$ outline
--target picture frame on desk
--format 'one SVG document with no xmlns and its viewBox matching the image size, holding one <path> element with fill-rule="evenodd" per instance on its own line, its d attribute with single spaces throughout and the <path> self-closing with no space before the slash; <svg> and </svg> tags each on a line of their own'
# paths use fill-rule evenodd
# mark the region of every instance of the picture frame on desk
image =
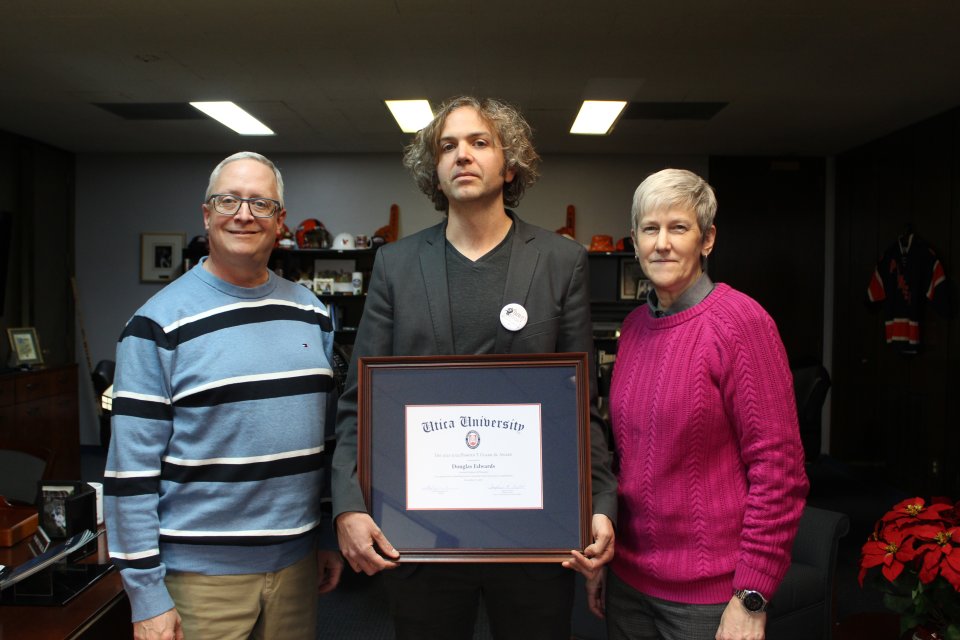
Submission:
<svg viewBox="0 0 960 640">
<path fill-rule="evenodd" d="M 140 278 L 141 282 L 168 282 L 174 280 L 180 273 L 183 262 L 183 250 L 185 243 L 185 233 L 166 232 L 158 233 L 148 232 L 150 233 L 141 233 L 141 261 Z"/>
<path fill-rule="evenodd" d="M 11 356 L 14 366 L 25 366 L 42 365 L 43 361 L 42 352 L 40 348 L 37 334 L 34 327 L 20 327 L 18 328 L 8 328 L 7 331 L 11 349 Z"/>
</svg>

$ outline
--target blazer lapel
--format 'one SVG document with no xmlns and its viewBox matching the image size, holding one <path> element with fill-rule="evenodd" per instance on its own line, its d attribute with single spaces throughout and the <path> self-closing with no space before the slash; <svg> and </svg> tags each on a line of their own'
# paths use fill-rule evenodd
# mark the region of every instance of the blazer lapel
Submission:
<svg viewBox="0 0 960 640">
<path fill-rule="evenodd" d="M 434 227 L 435 233 L 426 235 L 421 245 L 420 258 L 421 272 L 425 287 L 429 312 L 433 326 L 436 343 L 436 354 L 454 354 L 454 348 L 446 268 L 445 245 L 445 222 Z"/>
<path fill-rule="evenodd" d="M 506 283 L 501 307 L 511 303 L 525 304 L 539 258 L 539 251 L 533 242 L 535 234 L 511 210 L 510 214 L 514 221 L 515 229 Z M 512 344 L 517 332 L 506 329 L 499 321 L 499 315 L 500 309 L 497 309 L 498 319 L 498 330 L 496 340 L 495 353 L 511 353 Z"/>
</svg>

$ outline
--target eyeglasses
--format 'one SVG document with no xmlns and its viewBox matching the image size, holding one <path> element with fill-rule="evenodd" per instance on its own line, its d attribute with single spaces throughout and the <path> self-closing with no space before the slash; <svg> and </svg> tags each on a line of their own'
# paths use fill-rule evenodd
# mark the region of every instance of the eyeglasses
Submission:
<svg viewBox="0 0 960 640">
<path fill-rule="evenodd" d="M 207 200 L 219 214 L 231 216 L 236 215 L 239 211 L 243 203 L 246 202 L 252 215 L 257 218 L 272 218 L 281 207 L 281 203 L 276 200 L 265 198 L 242 198 L 228 194 L 214 194 Z"/>
</svg>

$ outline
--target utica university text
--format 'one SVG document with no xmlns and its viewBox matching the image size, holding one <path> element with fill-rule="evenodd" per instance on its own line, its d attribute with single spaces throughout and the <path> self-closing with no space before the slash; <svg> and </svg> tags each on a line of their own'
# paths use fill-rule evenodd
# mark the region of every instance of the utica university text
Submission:
<svg viewBox="0 0 960 640">
<path fill-rule="evenodd" d="M 458 421 L 453 419 L 447 420 L 425 421 L 421 423 L 424 432 L 430 432 L 448 429 L 453 429 L 458 426 L 463 427 L 484 427 L 506 429 L 516 431 L 524 431 L 525 425 L 514 420 L 507 420 L 493 419 L 482 417 L 477 417 L 461 416 Z"/>
</svg>

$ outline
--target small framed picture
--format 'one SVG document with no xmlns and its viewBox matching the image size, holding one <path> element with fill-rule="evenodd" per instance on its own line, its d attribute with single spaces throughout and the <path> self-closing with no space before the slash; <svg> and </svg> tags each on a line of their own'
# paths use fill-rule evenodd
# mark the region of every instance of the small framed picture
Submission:
<svg viewBox="0 0 960 640">
<path fill-rule="evenodd" d="M 647 279 L 639 279 L 637 285 L 636 300 L 643 302 L 647 301 L 649 293 L 654 289 L 651 281 Z"/>
<path fill-rule="evenodd" d="M 646 299 L 646 294 L 649 290 L 649 281 L 647 281 L 641 267 L 633 257 L 621 259 L 620 268 L 620 300 L 631 300 Z M 641 281 L 646 282 L 647 287 L 642 298 L 640 296 L 639 286 Z"/>
<path fill-rule="evenodd" d="M 8 328 L 7 331 L 11 348 L 11 353 L 15 366 L 42 364 L 43 360 L 36 331 L 34 327 L 23 327 L 19 328 Z"/>
<path fill-rule="evenodd" d="M 168 282 L 173 280 L 180 274 L 183 260 L 182 256 L 185 242 L 185 233 L 141 233 L 141 260 L 140 281 L 145 282 Z"/>
<path fill-rule="evenodd" d="M 315 277 L 313 289 L 316 295 L 333 295 L 334 278 L 326 277 Z"/>
</svg>

